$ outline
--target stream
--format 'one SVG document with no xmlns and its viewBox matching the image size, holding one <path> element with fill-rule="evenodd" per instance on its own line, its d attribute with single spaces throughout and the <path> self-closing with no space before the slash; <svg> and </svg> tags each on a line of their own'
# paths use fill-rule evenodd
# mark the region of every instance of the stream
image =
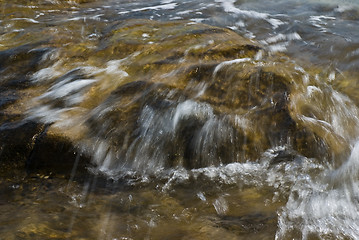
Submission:
<svg viewBox="0 0 359 240">
<path fill-rule="evenodd" d="M 161 239 L 359 239 L 359 3 L 353 0 L 150 0 L 0 0 L 0 240 L 41 239 L 107 239 L 112 240 Z"/>
</svg>

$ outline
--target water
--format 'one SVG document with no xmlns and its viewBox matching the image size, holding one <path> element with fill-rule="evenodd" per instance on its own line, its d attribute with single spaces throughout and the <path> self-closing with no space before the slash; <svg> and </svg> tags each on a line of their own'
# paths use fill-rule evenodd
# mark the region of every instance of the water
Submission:
<svg viewBox="0 0 359 240">
<path fill-rule="evenodd" d="M 226 0 L 178 1 L 172 0 L 152 1 L 20 1 L 0 0 L 0 165 L 0 239 L 299 239 L 359 239 L 358 213 L 359 105 L 357 77 L 359 62 L 359 4 L 354 1 L 326 1 L 314 0 L 298 1 Z"/>
</svg>

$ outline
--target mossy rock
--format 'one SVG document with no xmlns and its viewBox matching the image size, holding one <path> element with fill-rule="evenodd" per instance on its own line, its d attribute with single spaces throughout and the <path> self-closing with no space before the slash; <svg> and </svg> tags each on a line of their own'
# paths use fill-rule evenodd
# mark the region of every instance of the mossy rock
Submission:
<svg viewBox="0 0 359 240">
<path fill-rule="evenodd" d="M 57 167 L 58 155 L 63 154 L 70 166 L 75 160 L 77 155 L 70 152 L 77 151 L 93 157 L 94 163 L 112 169 L 143 169 L 182 166 L 189 168 L 197 168 L 234 162 L 256 161 L 266 149 L 285 145 L 290 146 L 293 151 L 308 157 L 330 158 L 343 151 L 334 147 L 340 140 L 328 137 L 314 126 L 307 124 L 299 119 L 297 114 L 303 114 L 303 108 L 293 106 L 293 99 L 304 91 L 303 76 L 292 61 L 283 55 L 269 55 L 259 44 L 240 36 L 233 31 L 203 24 L 195 24 L 183 21 L 161 22 L 137 19 L 118 22 L 105 28 L 101 26 L 102 32 L 98 38 L 87 41 L 50 35 L 50 40 L 39 44 L 36 51 L 27 51 L 31 46 L 24 45 L 0 52 L 0 58 L 11 58 L 15 65 L 22 64 L 26 66 L 20 73 L 27 76 L 25 89 L 32 89 L 39 97 L 30 108 L 30 112 L 42 106 L 54 111 L 61 110 L 65 111 L 58 119 L 51 122 L 50 135 L 37 144 L 41 149 L 47 146 L 56 154 L 49 153 L 47 161 L 45 154 L 35 148 L 33 152 L 38 160 L 34 167 Z M 43 78 L 38 81 L 30 81 L 30 74 L 50 65 L 57 76 Z M 51 94 L 59 87 L 79 83 L 84 80 L 90 83 L 84 87 L 69 91 L 62 95 Z M 50 61 L 43 61 L 52 50 L 61 61 L 53 63 L 54 59 L 50 57 Z M 66 125 L 63 121 L 74 118 L 79 121 Z M 10 71 L 4 61 L 0 61 L 3 71 Z M 13 105 L 29 99 L 21 99 L 15 103 L 7 102 Z M 45 115 L 40 121 L 47 122 Z M 82 101 L 71 101 L 72 97 Z M 335 149 L 331 154 L 328 149 Z M 14 80 L 10 79 L 5 84 Z"/>
</svg>

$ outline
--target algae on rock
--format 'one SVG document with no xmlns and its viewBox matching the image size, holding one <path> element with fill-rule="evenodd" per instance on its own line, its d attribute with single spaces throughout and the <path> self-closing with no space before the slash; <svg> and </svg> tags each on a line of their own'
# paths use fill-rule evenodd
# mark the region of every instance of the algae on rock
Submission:
<svg viewBox="0 0 359 240">
<path fill-rule="evenodd" d="M 95 163 L 110 169 L 132 168 L 147 171 L 149 167 L 162 168 L 181 166 L 193 168 L 259 159 L 263 151 L 278 146 L 287 146 L 293 151 L 308 157 L 330 157 L 326 151 L 342 140 L 328 137 L 315 126 L 302 121 L 297 115 L 304 114 L 303 109 L 292 105 L 306 85 L 302 82 L 303 74 L 289 58 L 279 54 L 275 55 L 269 54 L 257 43 L 246 39 L 231 30 L 181 21 L 177 22 L 160 22 L 138 19 L 117 22 L 102 29 L 102 34 L 95 39 L 66 38 L 67 44 L 63 45 L 64 40 L 55 35 L 45 42 L 41 42 L 36 51 L 22 51 L 32 47 L 25 45 L 0 52 L 0 57 L 13 59 L 10 65 L 16 68 L 25 62 L 30 68 L 24 68 L 20 75 L 26 75 L 23 92 L 35 92 L 33 100 L 19 98 L 13 105 L 25 104 L 29 108 L 24 116 L 49 125 L 51 145 L 59 139 L 67 139 L 65 145 L 92 158 Z M 5 75 L 12 76 L 7 72 L 14 70 L 3 60 L 0 64 Z M 2 82 L 4 87 L 17 80 L 13 78 Z M 332 154 L 341 154 L 341 148 Z M 76 154 L 67 158 L 74 160 Z"/>
</svg>

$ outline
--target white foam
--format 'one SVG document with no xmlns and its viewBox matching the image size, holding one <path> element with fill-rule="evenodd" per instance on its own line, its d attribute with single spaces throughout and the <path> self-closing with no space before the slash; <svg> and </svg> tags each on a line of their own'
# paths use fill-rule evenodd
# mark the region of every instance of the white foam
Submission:
<svg viewBox="0 0 359 240">
<path fill-rule="evenodd" d="M 129 13 L 130 13 L 130 11 L 123 11 L 116 13 L 119 15 L 123 15 Z"/>
<path fill-rule="evenodd" d="M 58 121 L 62 119 L 63 114 L 70 110 L 70 109 L 65 108 L 59 109 L 53 109 L 46 105 L 45 105 L 34 108 L 28 111 L 28 114 L 31 116 L 28 118 L 33 119 L 35 118 L 40 119 L 44 123 L 53 123 Z"/>
<path fill-rule="evenodd" d="M 178 183 L 182 183 L 186 181 L 190 178 L 190 174 L 189 173 L 186 169 L 182 168 L 178 168 L 170 172 L 170 176 L 166 183 L 163 187 L 162 189 L 163 191 L 171 189 L 172 185 Z M 200 197 L 204 198 L 205 200 L 205 198 L 202 193 L 202 197 L 200 194 Z"/>
<path fill-rule="evenodd" d="M 241 182 L 248 184 L 257 184 L 262 181 L 263 181 L 262 177 L 262 173 L 264 173 L 266 168 L 267 168 L 267 164 L 261 164 L 254 162 L 248 162 L 244 163 L 232 163 L 222 166 L 214 167 L 214 166 L 203 168 L 195 169 L 191 170 L 191 173 L 195 179 L 201 178 L 203 177 L 207 178 L 211 181 L 216 182 L 227 184 L 235 184 Z"/>
<path fill-rule="evenodd" d="M 196 98 L 197 98 L 203 95 L 208 87 L 208 84 L 204 82 L 202 82 L 198 84 L 194 87 L 192 88 L 197 91 L 197 93 L 195 97 Z"/>
<path fill-rule="evenodd" d="M 295 66 L 295 70 L 300 71 L 302 73 L 306 73 L 306 71 L 301 67 L 297 65 Z"/>
<path fill-rule="evenodd" d="M 247 25 L 242 21 L 238 21 L 234 24 L 238 27 L 239 27 L 243 28 Z"/>
<path fill-rule="evenodd" d="M 205 18 L 190 18 L 192 19 L 188 19 L 193 22 L 200 23 L 206 20 Z"/>
<path fill-rule="evenodd" d="M 47 98 L 49 97 L 54 99 L 59 98 L 61 98 L 70 94 L 78 91 L 87 86 L 92 84 L 93 83 L 97 81 L 93 79 L 80 79 L 73 82 L 67 83 L 60 86 L 58 85 L 54 85 L 51 89 L 51 90 L 42 95 L 41 98 Z"/>
<path fill-rule="evenodd" d="M 39 21 L 29 18 L 13 18 L 10 20 L 17 21 L 22 20 L 32 23 L 37 23 L 35 24 L 40 23 Z"/>
<path fill-rule="evenodd" d="M 200 104 L 192 100 L 188 100 L 186 101 L 181 103 L 177 105 L 172 121 L 173 130 L 174 128 L 175 130 L 180 120 L 184 118 L 188 117 L 192 115 L 195 115 L 196 117 L 205 118 L 209 116 L 213 116 L 213 111 L 211 107 L 209 105 L 205 104 Z"/>
<path fill-rule="evenodd" d="M 182 11 L 175 13 L 178 15 L 185 15 L 192 12 L 192 10 L 184 10 L 186 11 Z"/>
<path fill-rule="evenodd" d="M 270 37 L 265 40 L 265 42 L 269 44 L 274 43 L 276 43 L 280 41 L 291 40 L 301 40 L 301 38 L 299 34 L 295 32 L 294 33 L 286 34 L 281 34 L 281 33 L 275 36 Z"/>
<path fill-rule="evenodd" d="M 278 28 L 280 25 L 284 24 L 284 22 L 278 19 L 272 18 L 271 17 L 269 14 L 257 12 L 252 10 L 242 10 L 236 7 L 235 7 L 234 3 L 237 2 L 234 0 L 214 0 L 221 3 L 224 10 L 225 11 L 231 13 L 233 13 L 256 19 L 262 19 L 266 21 L 272 25 L 274 29 Z"/>
<path fill-rule="evenodd" d="M 319 88 L 315 86 L 308 86 L 307 89 L 307 95 L 310 96 L 314 93 L 317 92 L 323 93 L 321 92 L 323 91 Z"/>
<path fill-rule="evenodd" d="M 323 16 L 312 16 L 309 18 L 309 22 L 311 22 L 313 26 L 317 27 L 322 32 L 328 32 L 328 29 L 323 26 L 327 25 L 327 22 L 323 20 L 333 20 L 337 19 L 335 17 Z"/>
<path fill-rule="evenodd" d="M 278 44 L 272 45 L 268 47 L 269 51 L 273 53 L 278 52 L 284 52 L 288 49 L 287 48 L 288 43 L 282 43 Z"/>
<path fill-rule="evenodd" d="M 265 18 L 267 19 L 263 19 L 265 20 L 272 25 L 274 29 L 278 28 L 279 26 L 284 24 L 284 22 L 278 19 L 272 18 Z"/>
<path fill-rule="evenodd" d="M 238 27 L 236 26 L 228 26 L 226 27 L 234 31 L 238 30 Z"/>
<path fill-rule="evenodd" d="M 134 12 L 150 10 L 168 10 L 176 8 L 177 4 L 178 3 L 168 3 L 168 4 L 153 6 L 141 8 L 135 9 L 130 10 L 133 12 Z"/>
<path fill-rule="evenodd" d="M 328 77 L 328 80 L 331 81 L 333 81 L 334 80 L 336 75 L 334 71 L 333 72 L 332 71 Z"/>
<path fill-rule="evenodd" d="M 285 38 L 287 37 L 283 34 L 278 34 L 278 35 L 270 37 L 265 40 L 267 43 L 273 43 L 287 39 Z"/>
<path fill-rule="evenodd" d="M 358 181 L 359 179 L 359 141 L 357 141 L 354 146 L 350 156 L 348 160 L 345 163 L 332 173 L 330 177 L 331 177 L 332 181 L 340 182 L 341 183 L 349 181 Z"/>
<path fill-rule="evenodd" d="M 348 160 L 337 170 L 332 171 L 328 170 L 321 173 L 316 181 L 310 177 L 304 178 L 299 178 L 291 188 L 291 193 L 285 207 L 279 211 L 278 218 L 278 230 L 276 234 L 276 239 L 283 239 L 295 229 L 302 233 L 301 239 L 307 239 L 310 234 L 314 234 L 324 239 L 328 237 L 336 236 L 344 239 L 348 238 L 353 239 L 359 239 L 359 209 L 358 205 L 359 191 L 359 143 L 357 141 Z"/>
<path fill-rule="evenodd" d="M 57 68 L 57 66 L 55 65 L 60 65 L 60 63 L 58 63 L 53 66 L 46 68 L 44 68 L 40 70 L 32 75 L 31 80 L 35 82 L 40 82 L 53 79 L 54 78 L 61 76 L 62 73 L 56 70 Z"/>
<path fill-rule="evenodd" d="M 208 201 L 207 200 L 207 199 L 204 194 L 203 192 L 198 192 L 197 195 L 200 200 L 204 202 Z"/>
<path fill-rule="evenodd" d="M 196 50 L 207 47 L 207 46 L 212 44 L 215 42 L 211 43 L 210 41 L 211 41 L 210 39 L 207 43 L 199 44 L 192 46 L 185 50 L 184 56 L 185 55 L 186 57 L 191 50 Z"/>
<path fill-rule="evenodd" d="M 246 129 L 248 129 L 250 125 L 250 122 L 246 118 L 242 116 L 237 115 L 235 116 L 235 120 L 236 126 L 237 126 L 245 130 Z"/>
<path fill-rule="evenodd" d="M 129 75 L 127 72 L 121 69 L 122 64 L 126 59 L 121 59 L 119 60 L 112 60 L 106 63 L 107 67 L 104 69 L 107 74 L 110 74 L 117 75 L 117 77 L 121 77 L 121 78 L 130 76 Z"/>
<path fill-rule="evenodd" d="M 224 197 L 225 196 L 222 196 L 218 198 L 214 201 L 213 205 L 217 213 L 217 214 L 222 215 L 226 214 L 228 210 L 229 209 L 228 204 Z"/>
<path fill-rule="evenodd" d="M 323 22 L 322 19 L 329 20 L 334 20 L 337 18 L 328 16 L 321 15 L 319 16 L 310 16 L 310 20 L 314 21 Z"/>
<path fill-rule="evenodd" d="M 296 32 L 289 34 L 287 34 L 287 39 L 290 40 L 301 40 L 302 39 L 300 35 Z"/>
<path fill-rule="evenodd" d="M 36 19 L 40 17 L 40 16 L 44 16 L 46 14 L 42 13 L 40 13 L 35 16 Z"/>
<path fill-rule="evenodd" d="M 161 4 L 168 4 L 174 2 L 174 0 L 161 0 Z"/>
<path fill-rule="evenodd" d="M 302 94 L 294 95 L 292 96 L 290 105 L 295 109 L 304 103 L 306 107 L 303 109 L 300 108 L 296 110 L 298 119 L 311 128 L 321 132 L 322 137 L 326 138 L 328 137 L 335 141 L 335 144 L 340 144 L 351 145 L 355 139 L 359 136 L 359 110 L 355 104 L 346 96 L 332 89 L 319 87 L 322 85 L 315 85 L 317 86 L 309 85 Z M 325 83 L 325 79 L 318 79 L 318 84 Z M 301 115 L 302 111 L 305 115 Z"/>
<path fill-rule="evenodd" d="M 241 59 L 237 59 L 226 61 L 225 61 L 217 65 L 213 73 L 214 77 L 216 75 L 219 70 L 225 66 L 231 65 L 234 64 L 248 62 L 252 60 L 249 58 L 239 58 Z"/>
</svg>

